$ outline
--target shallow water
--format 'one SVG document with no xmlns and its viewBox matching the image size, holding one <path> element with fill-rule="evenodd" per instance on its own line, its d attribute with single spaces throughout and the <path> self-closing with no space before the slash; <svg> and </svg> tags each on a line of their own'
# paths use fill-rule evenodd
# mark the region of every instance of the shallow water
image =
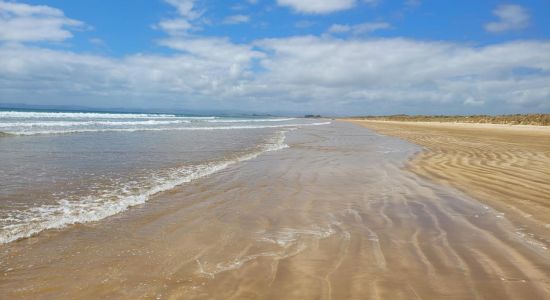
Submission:
<svg viewBox="0 0 550 300">
<path fill-rule="evenodd" d="M 0 139 L 0 244 L 29 236 L 49 228 L 58 228 L 70 224 L 98 220 L 147 201 L 151 195 L 216 171 L 232 163 L 266 151 L 275 150 L 284 146 L 282 139 L 285 131 L 302 126 L 315 124 L 316 122 L 289 118 L 252 118 L 194 117 L 160 114 L 65 113 L 57 112 L 30 112 L 0 111 L 0 130 L 12 135 Z"/>
<path fill-rule="evenodd" d="M 474 299 L 544 299 L 550 295 L 550 258 L 547 251 L 517 231 L 501 214 L 456 191 L 422 179 L 402 168 L 410 156 L 420 149 L 403 141 L 379 135 L 355 125 L 337 122 L 329 125 L 303 127 L 286 133 L 287 148 L 264 153 L 249 160 L 233 164 L 218 172 L 153 196 L 150 201 L 109 218 L 56 231 L 48 230 L 37 236 L 0 246 L 1 262 L 0 298 L 35 298 L 208 299 Z"/>
</svg>

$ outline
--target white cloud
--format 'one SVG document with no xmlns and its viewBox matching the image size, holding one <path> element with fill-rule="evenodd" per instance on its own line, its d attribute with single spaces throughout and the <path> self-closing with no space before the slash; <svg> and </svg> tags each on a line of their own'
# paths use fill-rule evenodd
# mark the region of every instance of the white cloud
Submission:
<svg viewBox="0 0 550 300">
<path fill-rule="evenodd" d="M 351 31 L 351 27 L 350 25 L 334 24 L 327 30 L 332 33 L 343 33 Z"/>
<path fill-rule="evenodd" d="M 156 28 L 159 28 L 171 35 L 184 34 L 188 32 L 188 30 L 192 29 L 194 27 L 187 20 L 183 19 L 173 19 L 169 20 L 164 20 L 160 22 L 159 23 Z"/>
<path fill-rule="evenodd" d="M 184 35 L 188 34 L 190 30 L 198 30 L 197 26 L 193 24 L 202 16 L 203 12 L 196 9 L 195 4 L 196 0 L 163 0 L 168 4 L 174 7 L 178 13 L 178 17 L 170 19 L 165 19 L 161 21 L 157 24 L 153 26 L 153 28 L 162 30 L 171 35 Z"/>
<path fill-rule="evenodd" d="M 72 37 L 72 34 L 68 28 L 82 27 L 85 23 L 65 17 L 62 11 L 48 6 L 38 5 L 29 5 L 20 3 L 0 1 L 0 41 L 19 42 L 58 41 L 62 41 Z"/>
<path fill-rule="evenodd" d="M 196 57 L 202 57 L 206 59 L 218 61 L 224 63 L 230 63 L 239 61 L 244 62 L 249 62 L 252 58 L 256 58 L 262 56 L 261 52 L 253 51 L 251 45 L 240 45 L 232 43 L 226 38 L 187 38 L 185 39 L 171 38 L 169 39 L 161 40 L 160 44 L 167 47 L 192 54 Z"/>
<path fill-rule="evenodd" d="M 224 21 L 225 24 L 235 24 L 246 23 L 250 21 L 250 17 L 246 15 L 242 15 L 240 14 L 238 15 L 232 15 L 225 18 Z"/>
<path fill-rule="evenodd" d="M 399 38 L 363 40 L 349 40 L 308 36 L 283 39 L 270 39 L 259 42 L 260 46 L 267 48 L 273 54 L 262 63 L 272 73 L 282 73 L 290 82 L 325 82 L 337 85 L 341 83 L 346 84 L 359 83 L 364 87 L 376 85 L 388 86 L 395 84 L 422 84 L 445 79 L 461 81 L 469 77 L 474 78 L 495 77 L 502 76 L 503 71 L 509 71 L 519 67 L 530 68 L 548 72 L 550 68 L 550 58 L 545 54 L 550 48 L 550 42 L 518 42 L 477 48 L 439 42 L 424 42 Z M 309 66 L 304 68 L 290 68 L 293 66 Z"/>
<path fill-rule="evenodd" d="M 324 113 L 340 113 L 459 112 L 477 110 L 484 112 L 514 112 L 531 109 L 538 111 L 550 109 L 550 42 L 513 42 L 479 48 L 448 43 L 428 42 L 400 39 L 351 40 L 307 36 L 301 37 L 259 40 L 253 44 L 235 44 L 225 38 L 167 39 L 161 44 L 183 52 L 172 56 L 150 55 L 133 55 L 119 59 L 21 46 L 0 46 L 0 89 L 6 99 L 42 100 L 48 98 L 73 100 L 79 97 L 86 98 L 85 104 L 109 106 L 175 107 L 213 109 L 245 108 L 252 111 L 318 111 Z M 530 70 L 529 74 L 514 71 L 519 69 Z M 257 73 L 256 62 L 263 70 Z"/>
<path fill-rule="evenodd" d="M 201 16 L 202 13 L 196 10 L 194 6 L 195 6 L 195 0 L 163 0 L 167 3 L 175 7 L 180 15 L 185 18 L 188 19 L 195 19 Z"/>
<path fill-rule="evenodd" d="M 286 6 L 290 7 L 294 10 L 301 13 L 312 14 L 325 14 L 349 9 L 355 6 L 356 2 L 355 0 L 277 0 L 277 3 L 282 6 Z"/>
<path fill-rule="evenodd" d="M 501 5 L 496 8 L 492 13 L 500 19 L 495 22 L 490 22 L 485 25 L 485 29 L 489 32 L 497 33 L 507 31 L 524 29 L 529 25 L 530 17 L 526 9 L 519 5 L 508 5 Z"/>
<path fill-rule="evenodd" d="M 444 111 L 465 109 L 463 103 L 468 98 L 484 99 L 486 106 L 478 106 L 488 110 L 523 109 L 516 94 L 520 91 L 528 91 L 533 106 L 550 110 L 550 57 L 544 54 L 550 50 L 550 42 L 517 42 L 478 48 L 447 43 L 425 42 L 401 39 L 350 40 L 310 37 L 297 37 L 289 39 L 266 40 L 258 43 L 272 54 L 261 61 L 266 71 L 262 79 L 273 87 L 285 87 L 274 94 L 280 93 L 295 100 L 305 99 L 319 107 L 330 107 L 336 111 L 376 109 L 384 105 L 390 106 L 393 111 L 411 105 L 419 110 L 439 109 Z M 522 68 L 532 70 L 532 76 L 524 76 L 513 71 Z"/>
<path fill-rule="evenodd" d="M 334 24 L 327 30 L 331 33 L 347 33 L 347 32 L 355 34 L 360 34 L 373 32 L 379 30 L 391 28 L 390 24 L 386 22 L 367 22 L 369 23 L 364 23 L 353 25 Z"/>
</svg>

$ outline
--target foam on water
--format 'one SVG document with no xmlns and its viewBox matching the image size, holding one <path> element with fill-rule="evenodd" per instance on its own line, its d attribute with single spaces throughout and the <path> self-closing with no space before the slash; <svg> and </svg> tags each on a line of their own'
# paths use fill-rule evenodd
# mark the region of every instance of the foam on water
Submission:
<svg viewBox="0 0 550 300">
<path fill-rule="evenodd" d="M 279 118 L 275 119 L 225 119 L 207 120 L 207 122 L 212 123 L 237 123 L 258 122 L 281 122 L 295 120 L 295 118 Z"/>
<path fill-rule="evenodd" d="M 5 132 L 4 136 L 11 135 L 54 135 L 72 133 L 82 133 L 105 132 L 113 131 L 118 132 L 183 130 L 218 130 L 271 128 L 300 126 L 309 122 L 304 120 L 293 122 L 297 118 L 252 117 L 248 118 L 244 117 L 189 116 L 170 114 L 109 113 L 79 112 L 60 112 L 0 111 L 0 131 Z"/>
<path fill-rule="evenodd" d="M 88 126 L 95 126 L 99 125 L 108 126 L 130 126 L 147 125 L 151 126 L 158 125 L 181 124 L 191 123 L 191 120 L 148 120 L 146 121 L 83 121 L 79 122 L 69 121 L 59 121 L 37 122 L 20 122 L 4 123 L 0 123 L 0 128 L 21 127 L 65 127 Z"/>
<path fill-rule="evenodd" d="M 269 233 L 261 232 L 261 237 L 257 240 L 273 243 L 285 248 L 295 244 L 298 240 L 304 237 L 310 237 L 316 239 L 322 239 L 327 238 L 331 236 L 336 233 L 333 226 L 336 224 L 330 224 L 327 228 L 316 227 L 309 229 L 303 229 L 283 228 L 275 232 Z"/>
<path fill-rule="evenodd" d="M 325 227 L 319 226 L 313 226 L 309 228 L 283 228 L 273 231 L 263 231 L 257 232 L 257 241 L 270 244 L 276 245 L 278 249 L 235 257 L 233 260 L 219 262 L 214 264 L 205 259 L 196 258 L 196 262 L 198 268 L 197 273 L 202 276 L 212 279 L 217 275 L 224 272 L 238 269 L 249 262 L 261 258 L 269 257 L 276 260 L 282 260 L 299 254 L 303 251 L 307 249 L 308 245 L 315 241 L 326 239 L 336 234 L 338 230 L 334 229 L 340 226 L 338 222 L 334 222 Z M 349 239 L 349 233 L 343 231 L 344 238 Z"/>
<path fill-rule="evenodd" d="M 156 118 L 174 118 L 178 116 L 171 114 L 145 114 L 123 113 L 104 113 L 82 112 L 34 112 L 12 111 L 0 111 L 0 118 L 19 118 L 23 119 L 34 118 L 87 118 L 99 119 L 97 118 L 112 119 L 147 118 L 147 119 Z"/>
<path fill-rule="evenodd" d="M 77 200 L 59 200 L 55 205 L 45 205 L 11 213 L 0 220 L 1 227 L 0 232 L 0 243 L 6 243 L 34 235 L 44 230 L 64 227 L 73 224 L 97 221 L 124 211 L 133 206 L 142 204 L 149 200 L 151 196 L 189 182 L 215 173 L 237 163 L 252 159 L 266 152 L 279 150 L 289 147 L 284 143 L 286 131 L 279 131 L 274 137 L 255 150 L 239 156 L 228 159 L 213 161 L 191 166 L 185 166 L 173 169 L 166 174 L 152 176 L 151 182 L 145 184 L 134 182 L 118 190 L 106 191 L 98 196 L 87 196 Z"/>
<path fill-rule="evenodd" d="M 268 125 L 246 125 L 224 126 L 200 126 L 178 127 L 143 127 L 121 128 L 80 128 L 57 130 L 42 130 L 20 131 L 12 131 L 8 130 L 4 132 L 13 135 L 37 135 L 60 134 L 78 133 L 101 132 L 125 132 L 148 131 L 157 131 L 180 130 L 188 131 L 201 130 L 225 130 L 248 129 L 278 128 L 284 128 L 308 126 L 328 125 L 332 122 L 318 122 L 314 123 L 303 123 Z"/>
</svg>

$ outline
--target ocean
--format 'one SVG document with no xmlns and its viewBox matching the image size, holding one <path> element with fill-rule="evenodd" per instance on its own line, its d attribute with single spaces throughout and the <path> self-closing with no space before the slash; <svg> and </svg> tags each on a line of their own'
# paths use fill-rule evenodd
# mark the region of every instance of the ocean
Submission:
<svg viewBox="0 0 550 300">
<path fill-rule="evenodd" d="M 265 152 L 285 149 L 285 132 L 305 127 L 328 125 L 330 121 L 295 118 L 269 117 L 245 117 L 189 116 L 174 114 L 16 111 L 5 110 L 0 112 L 0 210 L 0 243 L 7 243 L 39 233 L 44 230 L 65 227 L 72 224 L 97 221 L 124 211 L 133 206 L 144 204 L 154 195 L 219 171 L 229 166 L 258 156 Z"/>
</svg>

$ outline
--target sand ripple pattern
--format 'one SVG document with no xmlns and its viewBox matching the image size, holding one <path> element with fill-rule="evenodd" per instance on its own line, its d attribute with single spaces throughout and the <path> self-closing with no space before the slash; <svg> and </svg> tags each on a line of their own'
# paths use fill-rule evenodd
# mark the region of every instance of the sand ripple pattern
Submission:
<svg viewBox="0 0 550 300">
<path fill-rule="evenodd" d="M 409 168 L 417 174 L 434 179 L 457 188 L 479 200 L 499 210 L 517 224 L 517 235 L 532 235 L 546 247 L 550 247 L 550 128 L 510 128 L 483 126 L 475 129 L 474 125 L 454 126 L 450 124 L 428 123 L 404 123 L 368 122 L 362 124 L 386 134 L 400 137 L 425 147 L 425 150 L 412 160 Z"/>
</svg>

